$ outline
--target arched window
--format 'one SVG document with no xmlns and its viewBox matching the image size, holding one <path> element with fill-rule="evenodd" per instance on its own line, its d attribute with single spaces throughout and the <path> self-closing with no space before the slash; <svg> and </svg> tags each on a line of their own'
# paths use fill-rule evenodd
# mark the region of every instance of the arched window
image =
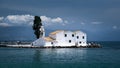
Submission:
<svg viewBox="0 0 120 68">
<path fill-rule="evenodd" d="M 77 36 L 77 39 L 79 39 L 79 36 Z"/>
<path fill-rule="evenodd" d="M 72 34 L 72 37 L 74 37 L 74 34 Z"/>
<path fill-rule="evenodd" d="M 86 37 L 82 36 L 82 40 L 83 39 Z"/>
<path fill-rule="evenodd" d="M 65 37 L 67 37 L 67 34 L 65 34 Z"/>
<path fill-rule="evenodd" d="M 69 40 L 69 43 L 71 43 L 71 40 Z"/>
<path fill-rule="evenodd" d="M 50 43 L 53 44 L 53 42 Z"/>
<path fill-rule="evenodd" d="M 80 41 L 79 43 L 81 44 L 83 42 Z"/>
</svg>

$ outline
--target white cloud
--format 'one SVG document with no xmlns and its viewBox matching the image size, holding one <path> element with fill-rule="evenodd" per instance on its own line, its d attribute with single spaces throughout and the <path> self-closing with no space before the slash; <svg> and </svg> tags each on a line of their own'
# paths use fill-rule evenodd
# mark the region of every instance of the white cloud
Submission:
<svg viewBox="0 0 120 68">
<path fill-rule="evenodd" d="M 0 26 L 5 27 L 12 26 L 10 24 L 6 23 L 0 23 Z"/>
<path fill-rule="evenodd" d="M 83 22 L 79 23 L 82 25 L 85 25 L 85 23 Z"/>
<path fill-rule="evenodd" d="M 9 15 L 4 19 L 7 21 L 12 24 L 20 25 L 25 24 L 31 24 L 32 21 L 33 23 L 34 16 L 30 15 Z"/>
<path fill-rule="evenodd" d="M 0 17 L 0 23 L 2 23 L 4 18 L 5 17 Z"/>
<path fill-rule="evenodd" d="M 48 22 L 59 23 L 63 22 L 63 19 L 59 17 L 55 18 L 51 18 L 46 16 L 40 16 L 40 18 L 41 18 L 43 22 Z"/>
<path fill-rule="evenodd" d="M 5 17 L 0 17 L 0 21 L 2 21 L 4 18 Z"/>
<path fill-rule="evenodd" d="M 63 24 L 62 22 L 63 27 L 64 26 L 69 23 L 68 22 L 66 19 Z"/>
<path fill-rule="evenodd" d="M 0 26 L 5 27 L 12 26 L 7 23 L 3 23 L 4 17 L 0 17 Z"/>
<path fill-rule="evenodd" d="M 59 17 L 53 18 L 45 16 L 40 16 L 40 18 L 41 18 L 43 23 L 48 26 L 48 25 L 59 24 L 63 24 L 61 25 L 65 24 L 64 25 L 68 23 L 68 21 L 67 20 L 63 20 L 63 19 Z"/>
<path fill-rule="evenodd" d="M 115 29 L 119 28 L 118 27 L 114 25 L 112 28 Z"/>
<path fill-rule="evenodd" d="M 51 20 L 53 21 L 51 22 L 59 22 L 60 23 L 64 21 L 59 17 L 56 18 Z"/>
<path fill-rule="evenodd" d="M 96 25 L 104 23 L 102 22 L 91 22 L 91 24 L 95 24 Z"/>
<path fill-rule="evenodd" d="M 32 25 L 33 24 L 34 16 L 28 14 L 26 15 L 9 15 L 6 17 L 0 17 L 0 26 L 6 26 L 10 25 L 15 26 L 30 25 Z M 59 17 L 53 18 L 45 16 L 40 16 L 41 20 L 42 18 L 42 23 L 46 26 L 54 25 L 55 24 L 59 24 L 63 25 L 64 23 L 64 25 L 68 23 L 68 21 L 67 20 L 63 20 L 63 19 Z M 3 22 L 4 22 L 4 23 L 3 24 Z"/>
<path fill-rule="evenodd" d="M 68 21 L 66 20 L 63 22 L 66 24 L 68 24 Z"/>
</svg>

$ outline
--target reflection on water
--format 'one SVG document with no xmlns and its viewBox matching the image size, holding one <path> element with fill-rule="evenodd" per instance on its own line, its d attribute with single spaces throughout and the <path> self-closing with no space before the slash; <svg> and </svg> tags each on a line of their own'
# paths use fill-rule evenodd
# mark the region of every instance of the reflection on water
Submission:
<svg viewBox="0 0 120 68">
<path fill-rule="evenodd" d="M 33 55 L 33 60 L 36 62 L 40 62 L 40 56 L 41 54 L 39 50 L 35 50 L 34 57 Z"/>
<path fill-rule="evenodd" d="M 42 49 L 32 48 L 0 48 L 0 68 L 120 68 L 120 42 L 106 42 L 108 43 L 103 43 L 101 44 L 105 47 L 101 48 L 46 48 Z"/>
<path fill-rule="evenodd" d="M 38 49 L 34 51 L 33 62 L 37 62 L 48 63 L 57 63 L 55 62 L 59 63 L 64 62 L 69 63 L 73 62 L 71 63 L 78 62 L 84 62 L 84 60 L 86 57 L 86 49 L 79 49 L 79 50 L 75 48 L 57 48 L 59 49 L 55 48 L 53 49 Z M 81 60 L 83 61 L 80 61 Z"/>
<path fill-rule="evenodd" d="M 91 49 L 93 48 L 88 49 L 84 48 L 54 48 L 38 49 L 31 49 L 21 48 L 23 49 L 19 48 L 0 48 L 0 63 L 119 63 L 120 59 L 119 60 L 120 54 L 120 50 L 111 49 L 99 48 L 100 49 L 95 48 Z"/>
</svg>

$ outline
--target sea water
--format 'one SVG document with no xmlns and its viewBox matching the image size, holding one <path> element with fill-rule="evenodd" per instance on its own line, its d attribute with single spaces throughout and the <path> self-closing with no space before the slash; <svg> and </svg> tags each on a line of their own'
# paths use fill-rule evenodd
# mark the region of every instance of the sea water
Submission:
<svg viewBox="0 0 120 68">
<path fill-rule="evenodd" d="M 102 46 L 102 48 L 42 48 L 44 49 L 40 48 L 0 48 L 0 68 L 120 68 L 120 42 L 97 42 L 100 43 Z"/>
</svg>

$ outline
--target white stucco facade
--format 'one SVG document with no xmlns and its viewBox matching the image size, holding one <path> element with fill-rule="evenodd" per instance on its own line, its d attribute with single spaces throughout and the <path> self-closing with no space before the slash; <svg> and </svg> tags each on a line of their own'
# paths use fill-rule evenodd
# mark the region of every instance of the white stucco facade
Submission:
<svg viewBox="0 0 120 68">
<path fill-rule="evenodd" d="M 32 43 L 34 44 L 32 45 L 39 46 L 50 47 L 55 46 L 65 47 L 69 46 L 67 47 L 74 46 L 87 46 L 87 37 L 86 33 L 85 33 L 81 31 L 73 31 L 75 32 L 71 31 L 57 30 L 58 31 L 51 32 L 49 35 L 49 37 L 46 37 L 40 38 Z"/>
</svg>

